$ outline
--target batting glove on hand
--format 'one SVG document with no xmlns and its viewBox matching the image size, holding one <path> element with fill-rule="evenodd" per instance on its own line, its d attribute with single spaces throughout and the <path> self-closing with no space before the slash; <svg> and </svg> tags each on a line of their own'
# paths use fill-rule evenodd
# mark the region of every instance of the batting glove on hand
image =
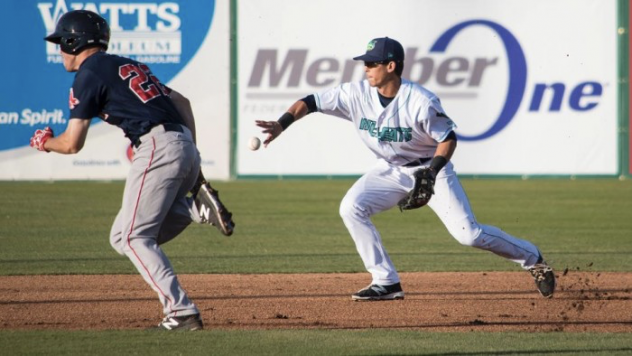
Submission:
<svg viewBox="0 0 632 356">
<path fill-rule="evenodd" d="M 51 152 L 44 148 L 44 145 L 47 140 L 54 136 L 53 130 L 49 127 L 45 127 L 44 130 L 36 130 L 33 136 L 30 140 L 30 146 L 39 150 L 40 151 Z"/>
</svg>

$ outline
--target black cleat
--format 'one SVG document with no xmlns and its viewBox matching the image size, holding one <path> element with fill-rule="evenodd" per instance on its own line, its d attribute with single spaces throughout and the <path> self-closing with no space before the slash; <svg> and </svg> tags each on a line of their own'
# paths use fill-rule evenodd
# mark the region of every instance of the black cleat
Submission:
<svg viewBox="0 0 632 356">
<path fill-rule="evenodd" d="M 203 224 L 204 223 L 212 225 L 218 228 L 222 234 L 228 236 L 232 235 L 235 225 L 232 219 L 232 213 L 228 211 L 219 198 L 218 191 L 213 189 L 208 182 L 204 182 L 196 191 L 194 196 L 194 200 Z"/>
<path fill-rule="evenodd" d="M 546 262 L 541 261 L 541 262 L 528 269 L 535 281 L 536 286 L 541 295 L 546 298 L 551 298 L 554 293 L 556 285 L 556 280 L 554 272 L 552 268 L 545 263 Z"/>
<path fill-rule="evenodd" d="M 158 326 L 153 329 L 159 330 L 172 331 L 194 331 L 203 329 L 203 323 L 200 314 L 196 314 L 179 317 L 165 317 Z"/>
<path fill-rule="evenodd" d="M 404 293 L 401 287 L 401 283 L 397 283 L 392 285 L 378 285 L 374 284 L 370 285 L 363 289 L 357 292 L 352 295 L 352 299 L 357 301 L 372 300 L 391 300 L 404 299 Z"/>
</svg>

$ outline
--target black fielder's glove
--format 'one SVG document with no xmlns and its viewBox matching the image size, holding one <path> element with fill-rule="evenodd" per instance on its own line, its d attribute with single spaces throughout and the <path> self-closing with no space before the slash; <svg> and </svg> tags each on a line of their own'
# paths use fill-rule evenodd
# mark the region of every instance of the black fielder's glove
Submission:
<svg viewBox="0 0 632 356">
<path fill-rule="evenodd" d="M 399 201 L 398 205 L 401 211 L 416 209 L 425 206 L 429 201 L 434 192 L 435 174 L 433 170 L 429 168 L 422 168 L 412 173 L 415 181 L 413 189 L 408 194 L 408 195 Z"/>
<path fill-rule="evenodd" d="M 228 211 L 219 198 L 219 192 L 211 187 L 210 183 L 206 181 L 201 171 L 200 172 L 197 183 L 191 191 L 195 203 L 203 223 L 209 224 L 215 226 L 223 234 L 227 236 L 232 235 L 235 225 L 232 219 L 232 213 Z"/>
</svg>

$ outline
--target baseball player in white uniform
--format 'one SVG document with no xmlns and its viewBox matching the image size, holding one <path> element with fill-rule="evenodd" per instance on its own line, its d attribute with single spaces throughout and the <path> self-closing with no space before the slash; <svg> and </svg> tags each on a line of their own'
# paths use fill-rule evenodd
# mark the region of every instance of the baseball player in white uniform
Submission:
<svg viewBox="0 0 632 356">
<path fill-rule="evenodd" d="M 551 298 L 555 289 L 555 276 L 553 271 L 544 261 L 539 249 L 531 242 L 514 237 L 496 227 L 480 224 L 476 219 L 450 160 L 456 146 L 455 124 L 447 115 L 436 95 L 418 84 L 401 78 L 404 61 L 404 49 L 396 40 L 386 37 L 370 40 L 365 54 L 353 59 L 364 61 L 366 79 L 360 82 L 348 83 L 306 97 L 294 103 L 278 121 L 255 121 L 267 136 L 264 142 L 265 148 L 296 120 L 317 111 L 351 121 L 362 142 L 379 158 L 374 167 L 360 178 L 347 192 L 340 205 L 340 214 L 372 279 L 371 284 L 352 295 L 353 300 L 391 300 L 405 298 L 399 276 L 382 242 L 382 238 L 371 220 L 372 216 L 413 198 L 422 198 L 418 207 L 427 204 L 437 215 L 454 238 L 462 244 L 489 251 L 519 264 L 531 273 L 542 296 Z"/>
</svg>

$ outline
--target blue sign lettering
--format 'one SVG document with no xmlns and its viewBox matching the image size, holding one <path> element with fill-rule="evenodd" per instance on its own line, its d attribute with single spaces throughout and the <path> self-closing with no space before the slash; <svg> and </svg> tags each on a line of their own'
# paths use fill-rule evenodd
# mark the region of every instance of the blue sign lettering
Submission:
<svg viewBox="0 0 632 356">
<path fill-rule="evenodd" d="M 462 30 L 471 26 L 486 26 L 494 30 L 500 37 L 505 47 L 508 60 L 509 70 L 509 80 L 507 93 L 505 103 L 499 116 L 493 125 L 486 131 L 478 135 L 470 136 L 458 135 L 459 140 L 468 141 L 481 140 L 492 136 L 501 131 L 512 120 L 520 105 L 525 91 L 526 84 L 527 68 L 525 56 L 520 45 L 515 37 L 507 29 L 496 23 L 485 20 L 473 20 L 461 23 L 449 29 L 441 36 L 437 40 L 431 48 L 429 52 L 444 52 L 452 39 Z"/>
</svg>

